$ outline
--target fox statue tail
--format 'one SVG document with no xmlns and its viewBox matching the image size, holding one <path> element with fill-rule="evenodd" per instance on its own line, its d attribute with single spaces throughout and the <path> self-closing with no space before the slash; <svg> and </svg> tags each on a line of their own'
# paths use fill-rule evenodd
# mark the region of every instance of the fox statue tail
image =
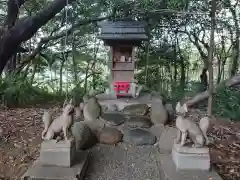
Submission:
<svg viewBox="0 0 240 180">
<path fill-rule="evenodd" d="M 208 117 L 205 117 L 201 118 L 201 119 L 199 123 L 199 126 L 202 132 L 205 139 L 206 144 L 210 143 L 209 142 L 208 138 L 207 137 L 207 132 L 210 122 L 210 118 Z"/>
<path fill-rule="evenodd" d="M 52 123 L 53 119 L 52 118 L 52 114 L 48 111 L 44 111 L 44 113 L 42 117 L 42 118 L 44 125 L 44 129 L 42 133 L 42 138 L 43 140 L 49 128 Z"/>
</svg>

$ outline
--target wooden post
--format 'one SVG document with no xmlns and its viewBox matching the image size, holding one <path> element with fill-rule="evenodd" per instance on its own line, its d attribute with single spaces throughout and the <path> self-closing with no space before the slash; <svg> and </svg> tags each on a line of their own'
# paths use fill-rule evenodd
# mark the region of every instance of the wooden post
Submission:
<svg viewBox="0 0 240 180">
<path fill-rule="evenodd" d="M 214 45 L 215 47 L 214 41 L 214 37 L 215 25 L 216 21 L 215 20 L 216 4 L 216 0 L 212 0 L 211 3 L 211 10 L 210 14 L 211 20 L 211 25 L 210 40 L 210 44 L 208 58 L 208 62 L 209 80 L 209 87 L 208 91 L 209 95 L 208 102 L 208 108 L 207 113 L 210 118 L 212 116 L 212 112 L 213 90 L 213 67 L 212 63 L 213 59 Z"/>
</svg>

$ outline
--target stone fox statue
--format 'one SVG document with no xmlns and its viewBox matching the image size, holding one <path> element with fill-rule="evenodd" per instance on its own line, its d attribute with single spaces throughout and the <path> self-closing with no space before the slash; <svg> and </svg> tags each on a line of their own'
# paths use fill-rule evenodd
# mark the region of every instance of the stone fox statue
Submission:
<svg viewBox="0 0 240 180">
<path fill-rule="evenodd" d="M 196 122 L 192 121 L 186 117 L 185 116 L 185 115 L 188 111 L 187 106 L 185 103 L 182 107 L 180 104 L 180 102 L 178 102 L 176 106 L 176 111 L 179 115 L 177 117 L 176 122 L 176 126 L 178 129 L 178 135 L 176 141 L 175 139 L 175 143 L 180 143 L 182 147 L 183 146 L 184 146 L 187 136 L 188 137 L 191 139 L 194 144 L 193 143 L 193 147 L 203 147 L 203 146 L 208 144 L 209 142 L 207 135 L 206 135 L 208 127 L 209 127 L 209 118 L 207 117 L 202 118 L 199 123 L 199 126 Z"/>
<path fill-rule="evenodd" d="M 62 132 L 63 132 L 65 141 L 66 140 L 68 140 L 68 136 L 67 138 L 69 128 L 71 127 L 73 123 L 74 107 L 74 106 L 71 99 L 67 105 L 65 100 L 63 107 L 63 111 L 62 114 L 51 122 L 51 118 L 52 119 L 50 116 L 46 116 L 49 118 L 45 119 L 44 125 L 45 125 L 44 131 L 42 135 L 42 138 L 45 140 L 49 140 L 53 139 L 54 135 L 59 134 Z M 49 122 L 47 121 L 48 119 L 49 121 Z"/>
</svg>

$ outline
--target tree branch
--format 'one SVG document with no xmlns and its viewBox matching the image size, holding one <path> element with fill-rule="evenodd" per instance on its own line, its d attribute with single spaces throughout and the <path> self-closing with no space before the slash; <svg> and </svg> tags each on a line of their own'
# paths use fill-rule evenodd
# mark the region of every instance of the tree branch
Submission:
<svg viewBox="0 0 240 180">
<path fill-rule="evenodd" d="M 8 29 L 14 26 L 15 23 L 17 18 L 18 18 L 19 10 L 20 7 L 24 4 L 26 0 L 8 0 L 7 5 L 7 16 L 4 23 L 4 27 L 5 25 Z"/>
<path fill-rule="evenodd" d="M 67 35 L 71 34 L 74 30 L 75 29 L 79 27 L 80 26 L 88 24 L 93 23 L 107 19 L 111 17 L 112 16 L 105 16 L 107 17 L 102 17 L 93 19 L 81 20 L 76 23 L 69 28 L 70 29 L 65 30 L 54 36 L 52 36 L 46 37 L 41 39 L 42 43 L 48 43 L 49 41 L 56 40 L 63 37 L 67 34 Z"/>
<path fill-rule="evenodd" d="M 88 24 L 96 22 L 109 18 L 109 16 L 105 17 L 92 19 L 83 20 L 79 21 L 75 24 L 66 31 L 63 31 L 58 34 L 54 36 L 45 37 L 41 38 L 41 39 L 36 48 L 32 53 L 28 55 L 24 61 L 22 62 L 18 68 L 20 70 L 19 72 L 24 68 L 26 64 L 30 62 L 42 49 L 44 44 L 47 44 L 49 41 L 56 40 L 65 36 L 67 32 L 68 35 L 74 31 L 74 29 L 78 28 L 79 26 Z M 83 47 L 85 44 L 81 46 Z"/>
<path fill-rule="evenodd" d="M 27 40 L 31 38 L 37 31 L 40 28 L 44 25 L 58 13 L 64 8 L 66 4 L 66 0 L 54 0 L 49 6 L 45 8 L 40 12 L 32 16 L 24 18 L 16 22 L 14 26 L 11 28 L 1 37 L 0 42 L 0 72 L 1 74 L 6 64 L 10 58 L 16 51 L 18 47 L 22 42 Z M 70 3 L 75 0 L 68 0 L 68 3 Z"/>
</svg>

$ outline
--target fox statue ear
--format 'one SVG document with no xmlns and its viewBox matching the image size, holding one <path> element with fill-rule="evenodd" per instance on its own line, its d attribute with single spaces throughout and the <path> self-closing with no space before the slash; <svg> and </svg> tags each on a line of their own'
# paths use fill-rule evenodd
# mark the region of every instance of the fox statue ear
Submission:
<svg viewBox="0 0 240 180">
<path fill-rule="evenodd" d="M 184 103 L 183 108 L 185 112 L 188 112 L 188 108 L 186 104 L 187 103 Z"/>
<path fill-rule="evenodd" d="M 67 103 L 67 99 L 66 98 L 63 105 L 63 109 L 65 107 Z"/>
<path fill-rule="evenodd" d="M 181 106 L 179 101 L 176 106 L 176 112 L 180 112 Z"/>
<path fill-rule="evenodd" d="M 69 104 L 73 104 L 73 99 L 70 99 Z"/>
</svg>

